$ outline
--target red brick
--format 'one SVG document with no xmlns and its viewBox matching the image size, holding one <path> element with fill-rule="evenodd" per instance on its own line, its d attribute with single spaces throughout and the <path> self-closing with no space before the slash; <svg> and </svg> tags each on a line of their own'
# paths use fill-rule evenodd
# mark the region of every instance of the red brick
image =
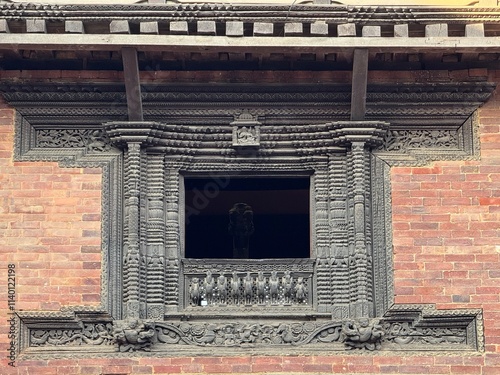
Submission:
<svg viewBox="0 0 500 375">
<path fill-rule="evenodd" d="M 204 372 L 209 374 L 212 373 L 232 373 L 232 365 L 226 364 L 204 364 L 203 367 Z M 262 365 L 257 365 L 260 366 Z"/>
<path fill-rule="evenodd" d="M 182 366 L 170 365 L 156 365 L 158 366 L 153 366 L 153 374 L 169 374 L 180 373 L 182 372 L 181 367 Z"/>
</svg>

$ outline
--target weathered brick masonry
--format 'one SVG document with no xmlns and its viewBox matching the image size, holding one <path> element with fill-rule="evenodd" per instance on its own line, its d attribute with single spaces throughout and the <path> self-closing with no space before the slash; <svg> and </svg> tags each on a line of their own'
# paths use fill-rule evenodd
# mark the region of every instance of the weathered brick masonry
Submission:
<svg viewBox="0 0 500 375">
<path fill-rule="evenodd" d="M 467 374 L 500 375 L 500 93 L 498 88 L 491 99 L 479 111 L 480 159 L 472 161 L 446 161 L 434 162 L 422 167 L 393 167 L 391 176 L 395 282 L 395 303 L 436 304 L 438 309 L 483 308 L 486 352 L 477 354 L 403 353 L 336 353 L 330 356 L 260 356 L 156 358 L 152 356 L 108 359 L 78 359 L 26 360 L 19 356 L 15 369 L 7 366 L 8 345 L 7 264 L 14 264 L 16 268 L 16 310 L 58 310 L 65 307 L 81 305 L 97 305 L 100 301 L 100 243 L 101 175 L 99 169 L 61 168 L 55 162 L 13 162 L 15 110 L 0 101 L 0 229 L 0 259 L 1 263 L 0 302 L 0 374 L 161 374 L 184 373 L 285 373 L 400 374 Z M 61 71 L 30 72 L 28 78 L 23 71 L 0 72 L 0 79 L 33 79 L 109 81 L 120 78 L 113 72 Z M 311 73 L 283 75 L 263 72 L 257 75 L 263 80 L 277 80 L 306 79 L 314 81 L 350 81 L 345 73 Z M 433 77 L 414 75 L 415 80 L 474 80 L 487 74 L 485 69 L 455 72 L 422 72 Z M 219 79 L 253 81 L 255 76 L 224 77 L 222 73 L 211 72 L 174 77 L 179 80 L 214 81 Z M 395 81 L 401 74 L 407 79 L 413 75 L 408 72 L 370 72 L 369 82 Z M 489 71 L 488 81 L 500 83 L 500 72 Z M 144 79 L 165 79 L 168 74 L 159 73 L 155 78 L 150 75 Z"/>
</svg>

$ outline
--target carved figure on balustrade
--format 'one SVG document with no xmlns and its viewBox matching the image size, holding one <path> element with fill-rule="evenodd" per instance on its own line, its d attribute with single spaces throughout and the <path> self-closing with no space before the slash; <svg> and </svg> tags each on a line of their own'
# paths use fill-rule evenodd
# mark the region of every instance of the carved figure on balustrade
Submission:
<svg viewBox="0 0 500 375">
<path fill-rule="evenodd" d="M 303 281 L 303 279 L 304 278 L 300 277 L 297 279 L 297 283 L 295 286 L 295 293 L 297 300 L 298 303 L 302 303 L 306 302 L 307 291 Z"/>
<path fill-rule="evenodd" d="M 200 291 L 199 282 L 199 278 L 195 277 L 191 279 L 190 292 L 189 290 L 191 301 L 194 306 L 198 306 L 200 303 L 200 295 L 201 295 Z"/>
<path fill-rule="evenodd" d="M 213 300 L 215 284 L 215 281 L 212 275 L 211 271 L 207 271 L 206 276 L 204 280 L 204 286 L 205 296 L 208 305 L 213 304 Z"/>
<path fill-rule="evenodd" d="M 149 351 L 153 343 L 155 332 L 154 322 L 145 322 L 138 319 L 131 319 L 133 318 L 114 322 L 113 336 L 116 344 L 117 344 L 117 350 L 121 352 L 140 350 Z"/>
<path fill-rule="evenodd" d="M 256 281 L 256 286 L 258 302 L 259 304 L 263 304 L 265 303 L 266 291 L 266 279 L 264 276 L 262 271 L 259 271 Z"/>
<path fill-rule="evenodd" d="M 294 290 L 293 285 L 293 278 L 290 272 L 288 271 L 287 270 L 282 278 L 283 291 L 284 297 L 284 302 L 287 304 L 291 303 L 291 302 L 293 295 Z"/>
<path fill-rule="evenodd" d="M 271 277 L 269 279 L 269 292 L 272 304 L 277 304 L 279 301 L 279 286 L 280 282 L 276 271 L 272 271 L 271 273 Z"/>
<path fill-rule="evenodd" d="M 254 282 L 253 278 L 250 274 L 250 272 L 247 272 L 247 274 L 244 279 L 243 281 L 244 291 L 244 296 L 245 302 L 248 306 L 252 303 L 253 291 L 253 282 Z"/>
<path fill-rule="evenodd" d="M 381 341 L 384 334 L 383 329 L 378 320 L 373 320 L 372 322 L 367 318 L 363 318 L 358 321 L 348 321 L 343 324 L 342 332 L 345 336 L 345 344 L 348 349 L 364 349 L 373 350 L 380 349 L 381 345 Z"/>
<path fill-rule="evenodd" d="M 237 305 L 239 300 L 240 294 L 240 287 L 241 279 L 238 277 L 237 272 L 233 272 L 232 277 L 230 284 L 231 288 L 231 295 L 233 302 L 234 305 Z"/>
<path fill-rule="evenodd" d="M 219 301 L 221 304 L 225 304 L 227 300 L 228 292 L 227 283 L 227 279 L 225 276 L 221 274 L 217 279 L 217 288 L 219 297 Z"/>
<path fill-rule="evenodd" d="M 229 232 L 233 237 L 233 258 L 238 259 L 245 259 L 249 258 L 249 242 L 250 236 L 254 233 L 253 214 L 252 207 L 244 203 L 236 203 L 229 211 Z"/>
</svg>

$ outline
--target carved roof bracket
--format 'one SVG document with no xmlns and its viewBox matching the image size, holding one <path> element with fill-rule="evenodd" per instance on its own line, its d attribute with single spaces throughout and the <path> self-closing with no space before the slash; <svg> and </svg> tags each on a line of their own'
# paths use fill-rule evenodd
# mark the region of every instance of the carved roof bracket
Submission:
<svg viewBox="0 0 500 375">
<path fill-rule="evenodd" d="M 140 82 L 138 61 L 137 50 L 134 48 L 122 48 L 122 54 L 124 73 L 124 78 L 126 91 L 128 114 L 129 121 L 143 121 L 143 111 L 141 91 Z"/>
</svg>

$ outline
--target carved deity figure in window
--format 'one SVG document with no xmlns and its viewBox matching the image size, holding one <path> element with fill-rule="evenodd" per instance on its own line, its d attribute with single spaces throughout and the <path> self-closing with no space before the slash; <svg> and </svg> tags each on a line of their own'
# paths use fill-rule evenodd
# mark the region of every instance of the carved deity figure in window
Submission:
<svg viewBox="0 0 500 375">
<path fill-rule="evenodd" d="M 250 236 L 254 233 L 253 214 L 252 207 L 244 203 L 237 203 L 229 210 L 229 233 L 233 235 L 233 258 L 238 259 L 244 259 L 249 258 L 249 242 Z"/>
</svg>

